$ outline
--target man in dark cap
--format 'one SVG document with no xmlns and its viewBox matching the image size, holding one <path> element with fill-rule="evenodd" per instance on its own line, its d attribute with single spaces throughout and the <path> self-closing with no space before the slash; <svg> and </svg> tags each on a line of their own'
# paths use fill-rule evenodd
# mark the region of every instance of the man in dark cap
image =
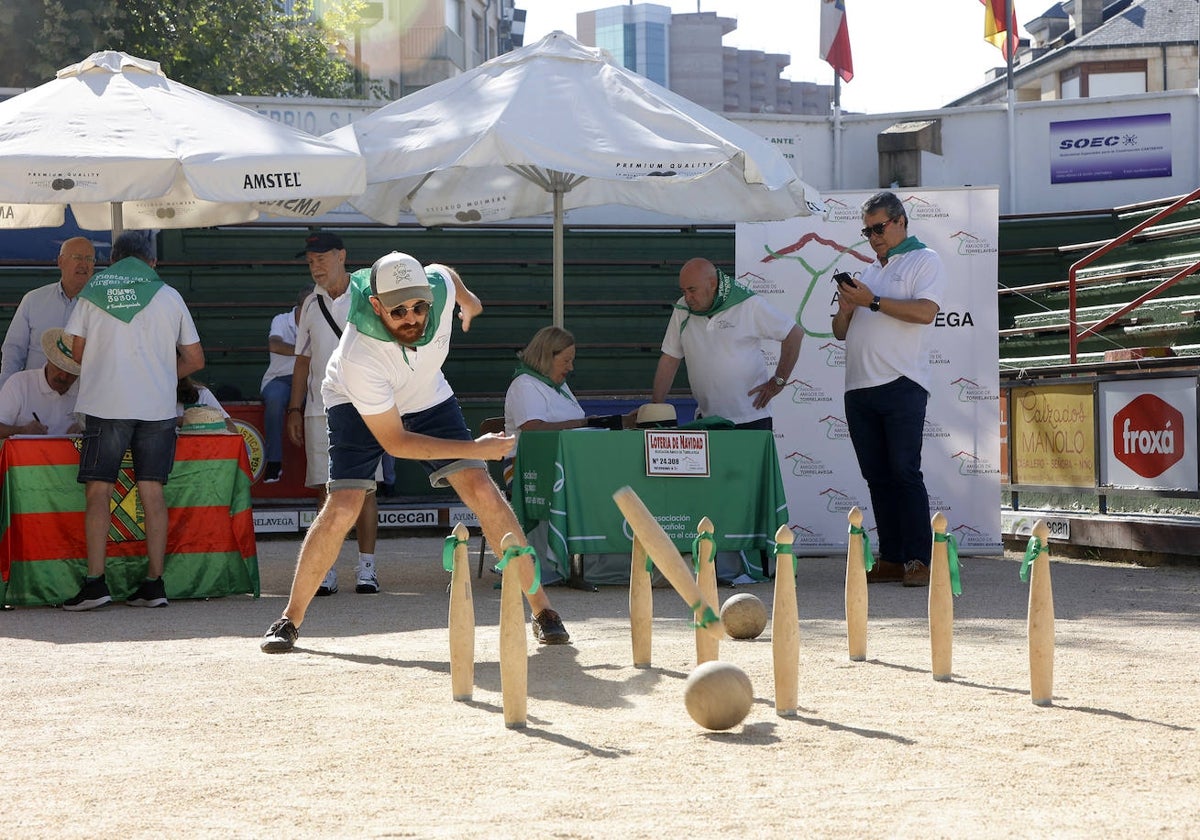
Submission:
<svg viewBox="0 0 1200 840">
<path fill-rule="evenodd" d="M 315 289 L 302 306 L 295 342 L 296 356 L 286 422 L 286 432 L 295 445 L 304 447 L 307 461 L 305 485 L 318 491 L 318 508 L 324 504 L 329 473 L 328 432 L 321 388 L 327 364 L 339 342 L 350 312 L 349 275 L 345 267 L 346 252 L 342 239 L 336 233 L 321 231 L 308 235 L 304 248 L 295 256 L 306 258 Z M 355 591 L 361 594 L 377 593 L 379 589 L 374 560 L 378 526 L 378 512 L 375 494 L 369 493 L 354 527 L 359 550 Z M 338 591 L 337 569 L 330 569 L 318 590 L 317 595 L 332 595 Z"/>
</svg>

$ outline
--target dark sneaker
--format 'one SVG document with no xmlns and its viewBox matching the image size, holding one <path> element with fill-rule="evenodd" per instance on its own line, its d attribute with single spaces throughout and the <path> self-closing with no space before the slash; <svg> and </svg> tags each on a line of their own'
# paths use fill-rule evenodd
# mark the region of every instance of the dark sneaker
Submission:
<svg viewBox="0 0 1200 840">
<path fill-rule="evenodd" d="M 282 474 L 282 466 L 280 462 L 267 462 L 264 472 L 263 483 L 275 483 L 281 480 Z"/>
<path fill-rule="evenodd" d="M 298 636 L 298 630 L 291 620 L 285 617 L 281 617 L 272 624 L 260 642 L 260 647 L 263 652 L 270 653 L 281 653 L 291 651 Z"/>
<path fill-rule="evenodd" d="M 918 560 L 912 560 L 904 565 L 903 579 L 902 585 L 906 587 L 925 587 L 929 586 L 930 578 L 930 566 Z"/>
<path fill-rule="evenodd" d="M 152 580 L 148 579 L 143 581 L 133 595 L 127 599 L 127 605 L 137 607 L 147 607 L 151 608 L 168 606 L 168 601 L 165 595 L 165 588 L 162 577 Z"/>
<path fill-rule="evenodd" d="M 62 608 L 69 611 L 84 611 L 94 609 L 111 603 L 112 599 L 103 575 L 93 579 L 85 579 L 82 587 L 77 595 L 63 603 Z"/>
<path fill-rule="evenodd" d="M 533 617 L 531 626 L 534 637 L 540 644 L 554 645 L 568 643 L 570 638 L 557 612 L 552 609 L 548 608 Z"/>
<path fill-rule="evenodd" d="M 330 569 L 317 590 L 316 596 L 328 596 L 334 594 L 338 591 L 337 573 L 335 569 Z"/>
<path fill-rule="evenodd" d="M 899 582 L 903 580 L 905 567 L 903 564 L 877 559 L 872 568 L 866 575 L 868 583 L 891 582 Z"/>
</svg>

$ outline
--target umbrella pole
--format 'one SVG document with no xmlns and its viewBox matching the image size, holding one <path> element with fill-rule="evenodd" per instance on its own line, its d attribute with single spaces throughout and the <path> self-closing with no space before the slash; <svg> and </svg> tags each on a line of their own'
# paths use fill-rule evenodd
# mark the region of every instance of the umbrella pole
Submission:
<svg viewBox="0 0 1200 840">
<path fill-rule="evenodd" d="M 123 206 L 121 202 L 110 202 L 111 236 L 111 241 L 115 242 L 116 239 L 120 236 L 123 231 Z"/>
<path fill-rule="evenodd" d="M 556 185 L 553 192 L 553 325 L 562 328 L 564 317 L 563 296 L 563 191 L 562 185 Z"/>
</svg>

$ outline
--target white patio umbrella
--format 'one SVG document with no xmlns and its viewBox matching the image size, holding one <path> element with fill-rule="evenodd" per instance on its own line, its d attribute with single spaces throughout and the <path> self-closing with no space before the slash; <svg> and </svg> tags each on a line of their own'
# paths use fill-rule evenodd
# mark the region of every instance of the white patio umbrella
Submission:
<svg viewBox="0 0 1200 840">
<path fill-rule="evenodd" d="M 262 213 L 291 218 L 311 218 L 330 210 L 365 187 L 364 163 L 358 154 L 167 78 L 156 62 L 106 50 L 59 71 L 56 79 L 0 103 L 0 227 L 15 228 L 62 225 L 67 204 L 84 230 L 104 230 L 196 227 L 252 221 Z"/>
<path fill-rule="evenodd" d="M 626 205 L 701 221 L 768 221 L 823 211 L 820 195 L 802 182 L 780 152 L 765 139 L 616 64 L 606 51 L 585 46 L 563 32 L 553 32 L 535 44 L 501 55 L 464 74 L 425 88 L 329 134 L 325 138 L 361 152 L 367 161 L 368 187 L 349 203 L 375 220 L 392 225 L 408 212 L 424 225 L 483 223 L 553 214 L 554 324 L 562 325 L 562 223 L 566 209 L 603 205 Z"/>
</svg>

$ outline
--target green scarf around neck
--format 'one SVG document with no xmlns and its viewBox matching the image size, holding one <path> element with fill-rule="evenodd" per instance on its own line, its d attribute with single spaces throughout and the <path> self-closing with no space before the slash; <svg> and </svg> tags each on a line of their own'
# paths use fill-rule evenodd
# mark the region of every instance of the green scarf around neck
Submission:
<svg viewBox="0 0 1200 840">
<path fill-rule="evenodd" d="M 396 342 L 394 336 L 387 330 L 371 304 L 370 268 L 365 268 L 351 273 L 349 289 L 351 300 L 348 322 L 353 323 L 358 332 L 371 338 L 387 342 Z M 433 292 L 433 300 L 430 306 L 423 335 L 411 345 L 417 347 L 426 345 L 437 335 L 448 294 L 447 281 L 440 272 L 427 270 L 426 274 Z"/>
<path fill-rule="evenodd" d="M 513 372 L 513 380 L 522 375 L 528 375 L 537 380 L 549 386 L 562 396 L 577 404 L 577 400 L 566 390 L 565 383 L 559 384 L 554 382 L 554 380 L 522 362 L 520 362 Z"/>
<path fill-rule="evenodd" d="M 153 268 L 139 258 L 130 256 L 123 259 L 91 277 L 78 295 L 124 323 L 130 323 L 139 312 L 148 305 L 156 293 L 165 285 Z"/>
<path fill-rule="evenodd" d="M 911 251 L 923 249 L 928 247 L 914 236 L 910 235 L 900 243 L 889 250 L 886 255 L 889 259 L 893 256 Z"/>
<path fill-rule="evenodd" d="M 739 284 L 729 275 L 717 268 L 718 285 L 712 303 L 708 309 L 703 311 L 692 310 L 684 303 L 676 302 L 674 308 L 687 311 L 688 315 L 683 320 L 680 327 L 680 333 L 684 330 L 692 315 L 707 317 L 712 317 L 752 297 L 755 293 L 748 288 Z"/>
</svg>

